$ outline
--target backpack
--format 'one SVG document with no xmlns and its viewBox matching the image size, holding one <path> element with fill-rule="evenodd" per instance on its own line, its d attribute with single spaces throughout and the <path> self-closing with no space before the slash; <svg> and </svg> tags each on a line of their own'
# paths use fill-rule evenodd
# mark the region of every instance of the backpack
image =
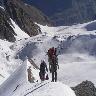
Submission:
<svg viewBox="0 0 96 96">
<path fill-rule="evenodd" d="M 54 54 L 52 57 L 52 63 L 56 65 L 57 61 L 57 58 Z"/>
<path fill-rule="evenodd" d="M 52 57 L 55 53 L 55 51 L 54 46 L 52 49 L 51 47 L 48 51 L 48 55 L 51 59 Z"/>
<path fill-rule="evenodd" d="M 45 72 L 45 64 L 42 62 L 40 66 L 40 70 L 41 72 Z"/>
</svg>

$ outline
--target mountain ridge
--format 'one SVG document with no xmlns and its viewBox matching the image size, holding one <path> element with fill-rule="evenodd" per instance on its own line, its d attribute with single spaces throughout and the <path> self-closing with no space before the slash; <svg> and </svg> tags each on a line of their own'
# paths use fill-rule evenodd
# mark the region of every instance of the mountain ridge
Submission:
<svg viewBox="0 0 96 96">
<path fill-rule="evenodd" d="M 55 2 L 55 0 L 52 1 L 44 0 L 46 1 L 42 0 L 41 1 L 37 0 L 24 0 L 28 3 L 37 7 L 38 8 L 48 16 L 49 16 L 50 19 L 54 22 L 56 26 L 60 26 L 65 25 L 65 26 L 70 25 L 81 23 L 83 23 L 91 21 L 96 19 L 96 1 L 94 0 L 70 0 L 66 1 L 64 0 L 58 1 L 60 0 L 56 0 L 58 2 Z M 65 6 L 67 7 L 64 7 Z"/>
</svg>

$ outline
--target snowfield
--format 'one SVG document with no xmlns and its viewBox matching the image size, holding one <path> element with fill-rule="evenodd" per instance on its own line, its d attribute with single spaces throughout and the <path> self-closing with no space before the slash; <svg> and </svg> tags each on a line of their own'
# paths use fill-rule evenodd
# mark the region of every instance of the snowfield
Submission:
<svg viewBox="0 0 96 96">
<path fill-rule="evenodd" d="M 42 34 L 32 37 L 30 37 L 16 25 L 14 21 L 11 18 L 12 25 L 10 25 L 13 29 L 17 35 L 16 38 L 16 42 L 12 43 L 9 42 L 5 40 L 0 40 L 0 96 L 75 96 L 75 93 L 69 88 L 75 86 L 83 81 L 87 80 L 92 81 L 95 85 L 96 87 L 96 74 L 95 76 L 96 70 L 96 42 L 95 44 L 96 38 L 96 21 L 89 22 L 84 24 L 80 24 L 71 26 L 49 27 L 38 24 L 41 28 Z M 57 54 L 58 52 L 58 60 L 60 68 L 59 67 L 58 74 L 58 82 L 54 83 L 51 82 L 51 75 L 52 74 L 48 73 L 50 78 L 48 81 L 42 82 L 40 81 L 39 76 L 39 70 L 38 68 L 41 62 L 41 60 L 45 60 L 48 66 L 48 61 L 47 52 L 49 48 L 53 46 L 58 49 Z M 28 80 L 28 74 L 27 70 L 31 65 L 32 74 L 34 78 L 34 83 L 29 83 Z M 28 61 L 28 59 L 33 60 L 34 64 Z"/>
</svg>

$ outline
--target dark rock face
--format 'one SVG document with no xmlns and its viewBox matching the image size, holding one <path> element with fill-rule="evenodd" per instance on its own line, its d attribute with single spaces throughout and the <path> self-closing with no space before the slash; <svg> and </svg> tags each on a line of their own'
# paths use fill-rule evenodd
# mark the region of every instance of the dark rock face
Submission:
<svg viewBox="0 0 96 96">
<path fill-rule="evenodd" d="M 82 83 L 73 88 L 72 88 L 75 92 L 76 96 L 96 96 L 96 89 L 94 85 L 91 81 L 83 81 Z"/>
<path fill-rule="evenodd" d="M 14 27 L 11 23 L 10 18 L 14 20 L 17 25 L 30 36 L 34 36 L 40 34 L 41 32 L 40 27 L 34 23 L 36 22 L 43 25 L 47 24 L 48 26 L 48 24 L 51 25 L 50 20 L 40 11 L 34 7 L 24 3 L 22 0 L 1 0 L 0 3 L 0 7 L 1 5 L 5 8 L 4 9 L 0 8 L 0 39 L 5 39 L 11 42 L 14 42 L 15 40 L 14 34 L 15 35 L 17 34 L 15 33 L 10 25 L 12 25 Z"/>
<path fill-rule="evenodd" d="M 18 24 L 20 28 L 26 32 L 29 36 L 33 36 L 39 34 L 40 33 L 40 29 L 38 25 L 37 27 L 36 23 L 35 25 L 30 15 L 28 14 L 27 13 L 28 10 L 25 11 L 23 8 L 25 7 L 26 10 L 26 7 L 24 3 L 19 0 L 4 0 L 4 4 L 6 11 L 10 17 L 11 18 Z"/>
<path fill-rule="evenodd" d="M 13 30 L 11 26 L 10 27 L 11 22 L 9 18 L 5 12 L 3 12 L 5 11 L 0 8 L 0 39 L 5 39 L 11 42 L 14 42 L 15 40 L 14 34 L 15 35 L 16 35 Z"/>
</svg>

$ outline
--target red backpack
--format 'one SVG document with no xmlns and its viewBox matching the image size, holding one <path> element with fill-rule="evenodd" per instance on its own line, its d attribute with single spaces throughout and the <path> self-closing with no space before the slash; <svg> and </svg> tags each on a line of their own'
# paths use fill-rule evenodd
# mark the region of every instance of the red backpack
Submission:
<svg viewBox="0 0 96 96">
<path fill-rule="evenodd" d="M 54 55 L 55 51 L 54 47 L 53 47 L 49 49 L 48 51 L 48 55 L 51 59 L 53 55 Z"/>
</svg>

